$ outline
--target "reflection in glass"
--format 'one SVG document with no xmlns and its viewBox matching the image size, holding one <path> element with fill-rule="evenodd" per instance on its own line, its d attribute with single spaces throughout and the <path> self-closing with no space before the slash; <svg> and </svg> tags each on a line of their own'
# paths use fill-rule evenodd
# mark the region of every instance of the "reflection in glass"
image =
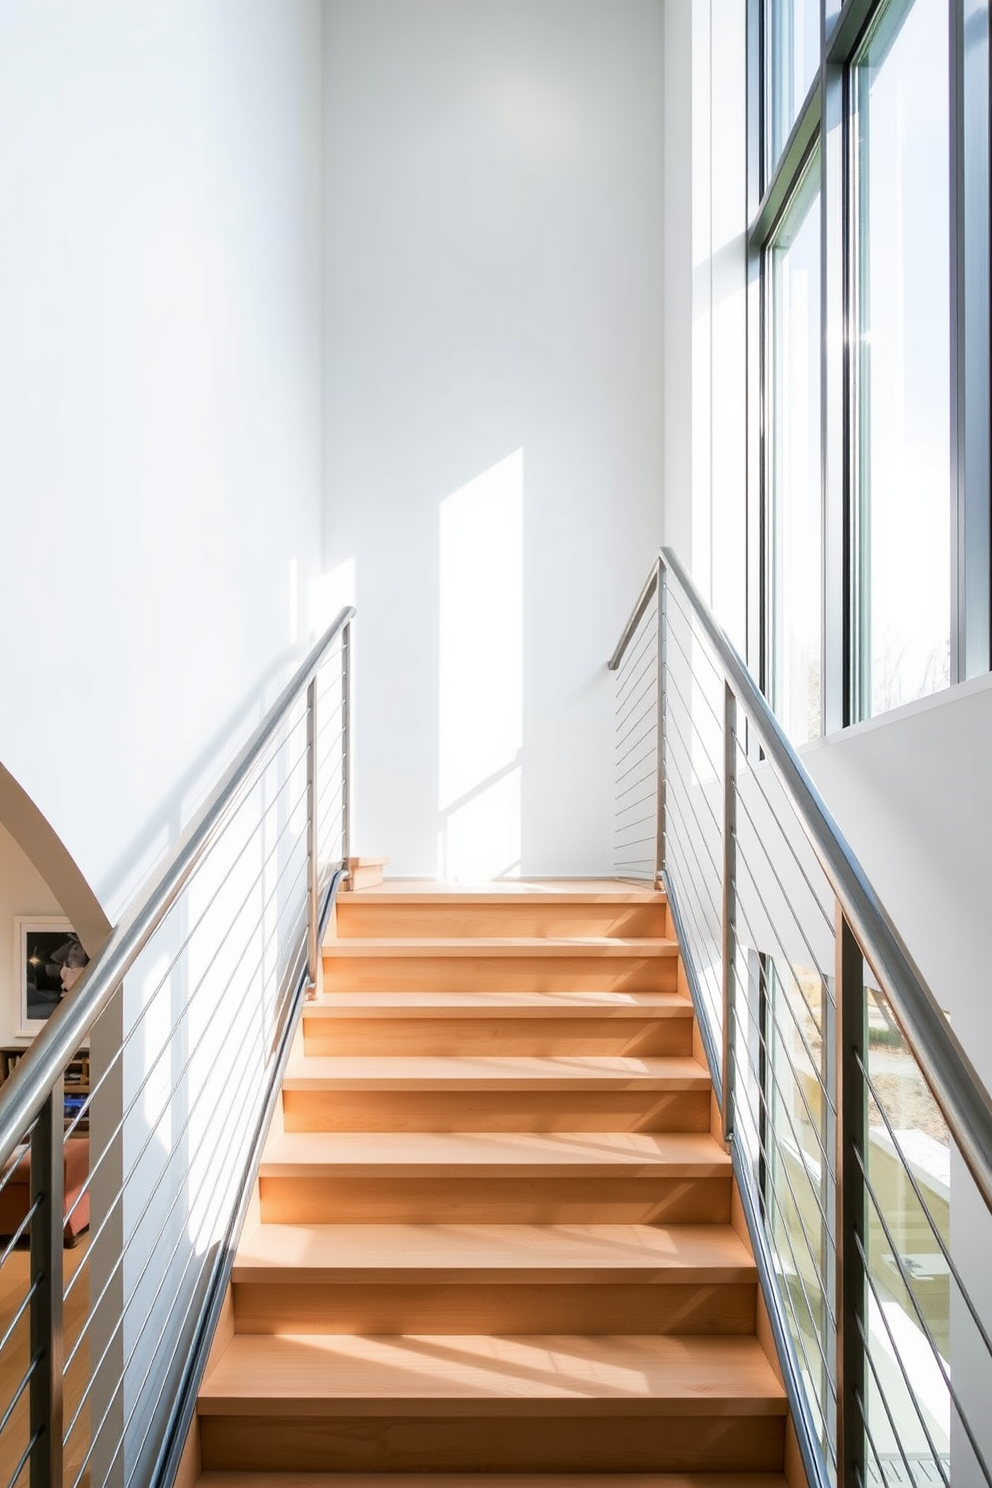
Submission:
<svg viewBox="0 0 992 1488">
<path fill-rule="evenodd" d="M 951 1404 L 946 1379 L 950 1371 L 950 1273 L 944 1250 L 950 1251 L 950 1146 L 948 1129 L 882 994 L 867 989 L 867 1061 L 872 1090 L 868 1098 L 868 1223 L 869 1279 L 868 1310 L 870 1353 L 869 1396 L 869 1458 L 884 1481 L 904 1481 L 905 1459 L 916 1465 L 922 1481 L 928 1463 L 932 1482 L 949 1462 Z"/>
<path fill-rule="evenodd" d="M 855 601 L 858 637 L 856 706 L 861 717 L 875 715 L 945 687 L 949 682 L 950 614 L 950 448 L 948 7 L 945 0 L 916 0 L 912 7 L 889 6 L 855 69 L 858 160 L 859 441 L 858 580 Z"/>
<path fill-rule="evenodd" d="M 831 1288 L 834 1268 L 832 1241 L 828 1223 L 834 1174 L 829 1145 L 828 1108 L 824 1083 L 824 1029 L 830 1003 L 821 973 L 767 957 L 765 961 L 764 1043 L 766 1054 L 767 1131 L 765 1145 L 764 1194 L 767 1220 L 790 1328 L 824 1454 L 832 1462 L 835 1454 L 835 1368 L 833 1357 Z"/>
<path fill-rule="evenodd" d="M 769 698 L 791 741 L 798 746 L 822 733 L 821 677 L 822 565 L 820 394 L 820 197 L 815 188 L 819 168 L 815 160 L 802 192 L 786 222 L 785 228 L 769 251 L 771 288 L 770 501 L 768 530 L 769 626 Z"/>
<path fill-rule="evenodd" d="M 770 175 L 782 154 L 786 142 L 818 69 L 820 52 L 820 0 L 767 0 L 768 68 L 767 110 L 768 148 L 767 168 Z"/>
</svg>

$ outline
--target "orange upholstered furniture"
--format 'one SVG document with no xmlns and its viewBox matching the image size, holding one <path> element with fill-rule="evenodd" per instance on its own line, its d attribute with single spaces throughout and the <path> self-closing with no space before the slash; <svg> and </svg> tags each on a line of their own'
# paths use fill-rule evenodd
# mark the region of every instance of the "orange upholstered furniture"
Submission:
<svg viewBox="0 0 992 1488">
<path fill-rule="evenodd" d="M 17 1164 L 15 1170 L 0 1191 L 0 1235 L 15 1235 L 30 1209 L 30 1153 L 18 1160 L 16 1154 L 7 1169 Z M 71 1137 L 64 1144 L 65 1213 L 69 1214 L 88 1175 L 89 1163 L 89 1140 L 84 1137 Z M 88 1189 L 66 1222 L 64 1232 L 65 1244 L 72 1246 L 89 1224 L 90 1210 L 90 1198 Z"/>
</svg>

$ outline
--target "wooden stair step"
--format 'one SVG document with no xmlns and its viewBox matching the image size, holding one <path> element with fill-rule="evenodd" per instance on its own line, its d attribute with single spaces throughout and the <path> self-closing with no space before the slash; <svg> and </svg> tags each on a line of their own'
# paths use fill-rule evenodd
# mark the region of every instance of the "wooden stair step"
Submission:
<svg viewBox="0 0 992 1488">
<path fill-rule="evenodd" d="M 676 992 L 678 948 L 676 941 L 660 937 L 569 936 L 565 937 L 460 937 L 409 936 L 327 940 L 323 947 L 324 990 L 332 995 L 338 992 L 577 992 L 614 990 Z"/>
<path fill-rule="evenodd" d="M 682 1224 L 729 1223 L 731 1163 L 719 1144 L 707 1133 L 419 1132 L 303 1132 L 286 1133 L 270 1143 L 260 1167 L 261 1219 L 266 1223 Z"/>
<path fill-rule="evenodd" d="M 325 940 L 323 950 L 325 960 L 372 958 L 512 958 L 525 957 L 542 959 L 581 956 L 595 958 L 642 958 L 646 956 L 678 957 L 677 941 L 662 937 L 617 938 L 596 936 L 584 937 L 390 937 Z"/>
<path fill-rule="evenodd" d="M 200 1388 L 199 1415 L 278 1416 L 290 1409 L 294 1417 L 388 1413 L 392 1415 L 639 1415 L 784 1415 L 785 1394 L 755 1338 L 586 1337 L 578 1335 L 381 1336 L 235 1335 Z"/>
<path fill-rule="evenodd" d="M 341 993 L 305 1009 L 302 1023 L 307 1055 L 433 1055 L 508 1054 L 525 1056 L 587 1054 L 646 1056 L 691 1054 L 694 1012 L 688 999 L 674 993 L 601 993 L 508 992 L 496 993 Z"/>
<path fill-rule="evenodd" d="M 579 934 L 634 935 L 665 935 L 668 927 L 667 900 L 663 893 L 641 892 L 602 892 L 579 888 L 560 888 L 554 892 L 533 888 L 511 892 L 480 892 L 464 894 L 390 891 L 385 885 L 373 895 L 345 896 L 338 901 L 334 933 L 345 940 L 370 934 L 422 936 L 429 935 L 473 936 L 519 934 L 534 936 Z"/>
<path fill-rule="evenodd" d="M 482 1056 L 415 1057 L 397 1056 L 307 1056 L 289 1066 L 282 1085 L 286 1092 L 371 1090 L 376 1091 L 419 1090 L 426 1086 L 435 1090 L 468 1091 L 491 1088 L 525 1091 L 559 1090 L 565 1087 L 580 1090 L 656 1090 L 709 1091 L 711 1083 L 708 1071 L 694 1059 L 679 1057 L 635 1058 L 593 1055 L 540 1057 Z"/>
<path fill-rule="evenodd" d="M 541 880 L 509 879 L 471 886 L 448 884 L 429 879 L 407 879 L 391 877 L 362 896 L 363 902 L 371 904 L 503 905 L 519 901 L 591 904 L 599 903 L 622 904 L 642 904 L 667 903 L 665 889 L 601 879 Z"/>
<path fill-rule="evenodd" d="M 643 1019 L 646 1015 L 661 1019 L 693 1018 L 692 1001 L 677 993 L 607 991 L 599 992 L 436 992 L 409 994 L 390 992 L 349 993 L 341 992 L 304 1006 L 304 1023 L 355 1018 L 356 1012 L 369 1019 L 394 1019 L 398 1013 L 419 1018 L 491 1019 L 495 1016 L 514 1019 L 589 1018 Z"/>
<path fill-rule="evenodd" d="M 684 1234 L 641 1227 L 415 1226 L 346 1226 L 301 1227 L 262 1225 L 242 1241 L 232 1274 L 235 1324 L 239 1333 L 479 1334 L 534 1333 L 729 1335 L 754 1333 L 756 1314 L 756 1275 L 753 1261 L 730 1226 L 693 1226 Z"/>
<path fill-rule="evenodd" d="M 776 1473 L 611 1474 L 607 1473 L 553 1474 L 435 1473 L 429 1478 L 430 1488 L 787 1488 L 786 1477 Z M 382 1473 L 296 1473 L 289 1471 L 265 1473 L 210 1471 L 200 1474 L 198 1488 L 426 1488 L 424 1474 Z"/>
<path fill-rule="evenodd" d="M 334 1133 L 285 1133 L 268 1143 L 260 1167 L 261 1177 L 294 1176 L 302 1172 L 316 1176 L 371 1176 L 376 1177 L 447 1176 L 536 1177 L 567 1173 L 570 1177 L 661 1176 L 681 1178 L 730 1177 L 732 1161 L 713 1137 L 707 1134 L 637 1133 Z"/>
<path fill-rule="evenodd" d="M 232 1280 L 240 1282 L 408 1283 L 435 1276 L 494 1283 L 518 1280 L 557 1285 L 627 1279 L 665 1284 L 754 1280 L 756 1264 L 731 1226 L 689 1225 L 661 1229 L 637 1225 L 531 1226 L 509 1225 L 348 1225 L 300 1226 L 259 1224 L 242 1237 L 233 1265 Z"/>
<path fill-rule="evenodd" d="M 380 1131 L 438 1132 L 465 1131 L 709 1131 L 711 1079 L 705 1068 L 688 1056 L 645 1058 L 575 1054 L 553 1056 L 486 1055 L 474 1056 L 307 1056 L 290 1067 L 283 1081 L 283 1114 L 286 1131 Z"/>
</svg>

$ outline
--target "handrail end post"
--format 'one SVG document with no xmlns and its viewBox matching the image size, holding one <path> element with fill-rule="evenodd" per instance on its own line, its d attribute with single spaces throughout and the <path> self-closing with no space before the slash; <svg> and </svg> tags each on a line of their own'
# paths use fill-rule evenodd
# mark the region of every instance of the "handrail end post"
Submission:
<svg viewBox="0 0 992 1488">
<path fill-rule="evenodd" d="M 63 1267 L 62 1263 L 64 1212 L 64 1113 L 63 1082 L 61 1075 L 54 1083 L 38 1117 L 30 1138 L 31 1183 L 30 1262 L 32 1285 L 37 1288 L 30 1305 L 30 1354 L 33 1367 L 29 1385 L 29 1417 L 32 1442 L 29 1479 L 30 1488 L 63 1488 Z"/>
</svg>

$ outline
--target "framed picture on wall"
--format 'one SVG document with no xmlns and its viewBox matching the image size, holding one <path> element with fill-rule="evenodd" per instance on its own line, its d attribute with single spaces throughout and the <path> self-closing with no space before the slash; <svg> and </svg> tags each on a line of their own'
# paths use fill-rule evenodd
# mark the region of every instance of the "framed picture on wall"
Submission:
<svg viewBox="0 0 992 1488">
<path fill-rule="evenodd" d="M 19 992 L 19 1032 L 27 1036 L 38 1033 L 81 975 L 89 960 L 68 919 L 51 916 L 26 916 L 15 918 L 16 975 Z"/>
</svg>

